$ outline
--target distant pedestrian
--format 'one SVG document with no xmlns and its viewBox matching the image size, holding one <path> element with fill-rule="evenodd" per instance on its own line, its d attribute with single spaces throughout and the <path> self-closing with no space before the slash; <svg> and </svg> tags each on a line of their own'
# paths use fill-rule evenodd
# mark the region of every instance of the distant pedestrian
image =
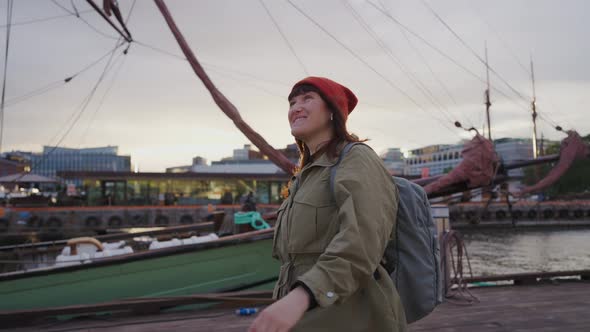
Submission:
<svg viewBox="0 0 590 332">
<path fill-rule="evenodd" d="M 256 199 L 252 191 L 250 191 L 247 195 L 242 206 L 242 210 L 243 212 L 256 211 Z"/>
</svg>

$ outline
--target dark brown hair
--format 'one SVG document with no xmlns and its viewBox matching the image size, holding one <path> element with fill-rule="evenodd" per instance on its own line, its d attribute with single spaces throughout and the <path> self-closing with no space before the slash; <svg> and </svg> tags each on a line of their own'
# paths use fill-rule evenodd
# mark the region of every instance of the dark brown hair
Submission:
<svg viewBox="0 0 590 332">
<path fill-rule="evenodd" d="M 334 158 L 338 156 L 340 151 L 337 150 L 338 146 L 341 142 L 364 142 L 368 139 L 360 139 L 354 134 L 348 132 L 346 126 L 346 122 L 341 113 L 333 103 L 317 88 L 310 84 L 303 84 L 294 88 L 288 96 L 288 100 L 308 92 L 316 92 L 326 104 L 333 118 L 331 122 L 334 135 L 332 139 L 318 150 L 314 155 L 320 155 L 322 152 L 327 153 L 330 158 Z M 302 140 L 296 139 L 296 143 L 300 153 L 299 162 L 294 172 L 296 174 L 306 165 L 312 161 L 312 157 L 309 149 Z M 282 195 L 286 198 L 288 195 L 288 191 L 284 190 Z M 289 182 L 286 189 L 290 188 L 292 182 Z"/>
</svg>

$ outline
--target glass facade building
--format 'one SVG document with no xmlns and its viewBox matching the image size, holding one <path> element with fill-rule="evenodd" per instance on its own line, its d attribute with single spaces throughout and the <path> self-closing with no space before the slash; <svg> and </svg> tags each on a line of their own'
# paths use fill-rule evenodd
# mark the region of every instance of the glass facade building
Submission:
<svg viewBox="0 0 590 332">
<path fill-rule="evenodd" d="M 20 153 L 30 160 L 31 172 L 37 174 L 50 177 L 56 177 L 58 171 L 100 171 L 127 172 L 131 172 L 131 165 L 130 156 L 122 156 L 118 155 L 118 147 L 114 146 L 78 149 L 44 146 L 42 153 Z M 73 183 L 79 186 L 83 183 L 80 179 L 68 179 L 67 183 Z"/>
<path fill-rule="evenodd" d="M 279 204 L 283 201 L 280 194 L 282 188 L 286 185 L 290 177 L 285 174 L 201 174 L 189 172 L 185 173 L 142 173 L 120 172 L 58 172 L 58 176 L 65 179 L 81 179 L 82 187 L 86 194 L 85 203 L 90 206 L 112 205 L 127 206 L 166 205 L 236 204 L 241 204 L 243 198 L 252 190 L 258 203 L 267 204 Z"/>
</svg>

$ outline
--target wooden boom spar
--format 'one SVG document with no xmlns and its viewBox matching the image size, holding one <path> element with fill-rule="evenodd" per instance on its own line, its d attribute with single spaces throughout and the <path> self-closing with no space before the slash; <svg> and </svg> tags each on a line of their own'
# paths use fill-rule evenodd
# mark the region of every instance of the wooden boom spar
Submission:
<svg viewBox="0 0 590 332">
<path fill-rule="evenodd" d="M 288 174 L 293 174 L 296 165 L 291 162 L 287 157 L 272 147 L 265 139 L 246 123 L 235 106 L 224 96 L 214 84 L 198 61 L 182 34 L 176 25 L 166 5 L 163 0 L 155 0 L 156 5 L 164 17 L 170 29 L 177 41 L 181 49 L 195 73 L 203 83 L 220 109 L 232 120 L 237 128 L 265 155 L 279 167 Z"/>
</svg>

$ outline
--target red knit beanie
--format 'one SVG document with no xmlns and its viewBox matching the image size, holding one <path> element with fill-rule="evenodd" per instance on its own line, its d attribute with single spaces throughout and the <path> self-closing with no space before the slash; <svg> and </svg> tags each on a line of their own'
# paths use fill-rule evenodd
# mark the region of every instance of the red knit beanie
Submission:
<svg viewBox="0 0 590 332">
<path fill-rule="evenodd" d="M 345 121 L 347 120 L 348 114 L 352 112 L 358 102 L 357 98 L 351 90 L 344 86 L 327 78 L 319 77 L 308 77 L 298 82 L 293 86 L 292 91 L 300 85 L 308 84 L 313 86 L 320 90 L 324 97 L 328 98 L 331 103 L 335 106 L 342 115 Z"/>
</svg>

